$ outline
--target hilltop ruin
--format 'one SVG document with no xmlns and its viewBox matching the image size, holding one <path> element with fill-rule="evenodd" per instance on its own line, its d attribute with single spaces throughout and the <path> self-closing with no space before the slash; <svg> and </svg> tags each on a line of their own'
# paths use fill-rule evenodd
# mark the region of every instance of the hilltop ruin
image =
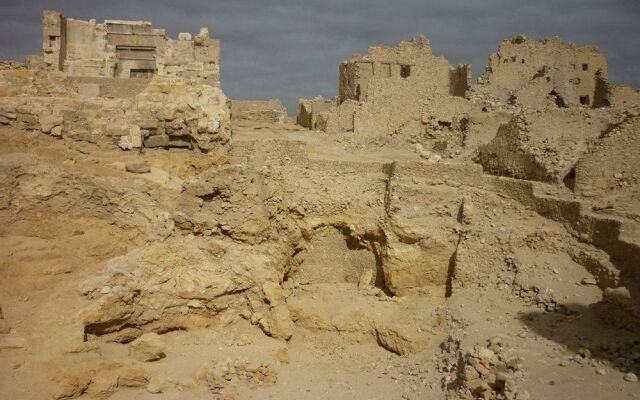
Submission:
<svg viewBox="0 0 640 400">
<path fill-rule="evenodd" d="M 186 147 L 207 152 L 221 152 L 230 138 L 229 113 L 226 97 L 220 88 L 219 69 L 220 44 L 218 40 L 210 38 L 208 29 L 203 27 L 193 39 L 190 33 L 180 33 L 178 40 L 168 39 L 163 29 L 154 29 L 149 21 L 106 21 L 102 24 L 68 18 L 54 11 L 44 11 L 43 16 L 43 57 L 28 57 L 28 67 L 35 79 L 28 81 L 30 74 L 10 73 L 4 76 L 3 84 L 7 90 L 15 92 L 15 96 L 4 96 L 0 105 L 4 123 L 61 137 L 70 135 L 87 140 L 115 144 L 126 150 L 156 147 Z"/>
<path fill-rule="evenodd" d="M 340 64 L 338 96 L 332 100 L 318 99 L 300 101 L 297 123 L 308 128 L 326 131 L 352 131 L 358 134 L 393 133 L 394 131 L 412 129 L 409 122 L 420 117 L 425 102 L 431 100 L 444 101 L 450 96 L 464 97 L 469 87 L 471 76 L 470 65 L 462 65 L 453 69 L 444 58 L 432 55 L 429 42 L 424 36 L 403 42 L 394 48 L 377 46 L 371 47 L 365 56 L 358 55 Z"/>
<path fill-rule="evenodd" d="M 44 11 L 43 16 L 43 42 L 42 46 L 44 69 L 61 71 L 70 77 L 115 78 L 149 78 L 155 75 L 200 79 L 213 86 L 219 86 L 220 80 L 219 60 L 220 56 L 220 41 L 210 37 L 208 27 L 201 28 L 199 33 L 194 37 L 189 33 L 180 33 L 177 41 L 167 37 L 164 29 L 155 29 L 150 21 L 133 21 L 107 20 L 102 24 L 97 24 L 95 20 L 85 21 L 68 18 L 55 11 Z M 39 60 L 31 58 L 32 63 L 37 64 Z"/>
<path fill-rule="evenodd" d="M 203 27 L 195 37 L 182 32 L 175 41 L 145 21 L 78 21 L 47 10 L 43 17 L 43 56 L 30 56 L 27 63 L 0 63 L 0 277 L 0 392 L 11 398 L 127 398 L 250 399 L 353 398 L 525 400 L 535 398 L 634 399 L 640 367 L 640 228 L 640 91 L 610 82 L 606 59 L 595 46 L 578 47 L 555 38 L 531 39 L 521 35 L 503 41 L 474 85 L 470 65 L 451 66 L 443 57 L 433 55 L 427 38 L 415 37 L 393 47 L 377 46 L 339 65 L 335 98 L 300 99 L 296 125 L 278 100 L 228 100 L 220 88 L 220 43 Z"/>
</svg>

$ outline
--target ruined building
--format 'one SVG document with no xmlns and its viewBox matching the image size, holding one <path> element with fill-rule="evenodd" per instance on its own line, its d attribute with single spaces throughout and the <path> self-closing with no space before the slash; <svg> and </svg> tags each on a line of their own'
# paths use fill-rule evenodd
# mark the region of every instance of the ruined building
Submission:
<svg viewBox="0 0 640 400">
<path fill-rule="evenodd" d="M 562 42 L 559 37 L 537 40 L 520 35 L 511 39 L 503 40 L 496 53 L 491 54 L 485 74 L 478 81 L 483 86 L 487 85 L 504 100 L 512 99 L 524 104 L 534 106 L 544 100 L 547 95 L 551 95 L 560 106 L 565 107 L 578 104 L 595 107 L 609 105 L 609 92 L 607 62 L 605 57 L 596 46 L 579 46 Z"/>
<path fill-rule="evenodd" d="M 401 42 L 397 47 L 373 46 L 365 56 L 357 55 L 339 65 L 339 95 L 333 100 L 320 99 L 300 101 L 298 123 L 308 128 L 329 131 L 377 132 L 385 129 L 390 133 L 402 128 L 409 121 L 418 121 L 428 98 L 456 96 L 463 98 L 469 87 L 471 73 L 469 65 L 462 65 L 453 69 L 443 57 L 437 57 L 432 54 L 429 41 L 424 36 Z"/>
<path fill-rule="evenodd" d="M 536 40 L 520 35 L 502 42 L 497 52 L 491 55 L 485 73 L 478 79 L 478 85 L 471 87 L 471 67 L 463 64 L 453 69 L 444 58 L 433 56 L 428 40 L 424 38 L 416 38 L 403 42 L 392 48 L 380 46 L 371 47 L 365 56 L 356 55 L 351 59 L 340 64 L 338 96 L 332 99 L 317 98 L 312 100 L 302 99 L 299 106 L 297 123 L 310 129 L 330 132 L 347 131 L 371 134 L 424 133 L 430 116 L 444 111 L 444 118 L 432 118 L 436 124 L 449 126 L 453 124 L 465 125 L 461 113 L 468 112 L 470 105 L 460 100 L 471 96 L 496 99 L 504 103 L 539 108 L 554 104 L 562 108 L 579 105 L 596 108 L 610 105 L 613 101 L 622 102 L 638 97 L 634 90 L 609 83 L 606 57 L 594 46 L 579 46 L 564 43 L 558 37 Z"/>
<path fill-rule="evenodd" d="M 93 142 L 107 142 L 127 150 L 145 147 L 184 147 L 205 152 L 224 151 L 230 140 L 230 117 L 226 97 L 220 88 L 220 44 L 218 40 L 210 38 L 208 29 L 203 27 L 195 37 L 188 33 L 180 33 L 177 41 L 167 38 L 164 29 L 153 28 L 151 22 L 107 20 L 102 24 L 68 18 L 55 11 L 44 11 L 43 16 L 43 57 L 31 56 L 27 59 L 29 70 L 26 75 L 6 74 L 1 77 L 3 85 L 17 95 L 0 97 L 0 115 L 7 115 L 0 122 L 29 130 L 38 130 L 57 137 L 72 137 Z"/>
<path fill-rule="evenodd" d="M 95 20 L 85 21 L 68 18 L 55 11 L 45 11 L 43 15 L 43 58 L 47 68 L 65 72 L 68 76 L 81 77 L 126 78 L 148 78 L 154 75 L 199 78 L 211 85 L 219 85 L 220 77 L 219 61 L 220 53 L 220 40 L 210 38 L 208 29 L 203 27 L 193 39 L 189 33 L 181 33 L 176 41 L 167 37 L 164 29 L 155 29 L 149 21 L 131 21 L 107 20 L 102 24 L 97 24 Z"/>
<path fill-rule="evenodd" d="M 468 65 L 462 65 L 456 68 L 451 68 L 447 61 L 442 57 L 436 57 L 432 55 L 429 42 L 426 38 L 422 37 L 399 43 L 398 47 L 392 48 L 381 46 L 371 47 L 366 55 L 362 56 L 356 55 L 351 59 L 340 64 L 339 101 L 341 103 L 347 100 L 364 101 L 376 95 L 376 91 L 391 91 L 398 87 L 412 86 L 419 93 L 434 92 L 460 96 L 464 95 L 469 86 L 470 71 Z"/>
<path fill-rule="evenodd" d="M 620 100 L 625 88 L 609 83 L 606 57 L 594 46 L 578 46 L 561 41 L 558 37 L 543 39 L 531 39 L 519 35 L 511 39 L 503 40 L 497 52 L 491 55 L 485 73 L 473 89 L 475 98 L 490 98 L 494 101 L 509 104 L 511 108 L 509 120 L 500 126 L 492 139 L 478 148 L 476 160 L 488 172 L 522 179 L 561 183 L 573 190 L 576 170 L 576 164 L 591 142 L 598 140 L 612 127 L 626 120 L 625 107 Z"/>
</svg>

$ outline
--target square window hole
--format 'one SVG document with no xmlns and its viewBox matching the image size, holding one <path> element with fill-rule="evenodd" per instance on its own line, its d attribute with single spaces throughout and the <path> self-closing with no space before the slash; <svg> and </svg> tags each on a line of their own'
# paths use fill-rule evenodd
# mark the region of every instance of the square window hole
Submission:
<svg viewBox="0 0 640 400">
<path fill-rule="evenodd" d="M 400 74 L 400 75 L 402 78 L 406 78 L 410 76 L 411 72 L 411 66 L 409 65 L 401 65 Z"/>
</svg>

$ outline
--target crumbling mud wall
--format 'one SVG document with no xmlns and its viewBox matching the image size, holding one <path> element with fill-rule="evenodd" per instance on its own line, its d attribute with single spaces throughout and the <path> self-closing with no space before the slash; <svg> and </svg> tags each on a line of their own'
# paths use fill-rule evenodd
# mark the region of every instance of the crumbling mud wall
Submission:
<svg viewBox="0 0 640 400">
<path fill-rule="evenodd" d="M 489 93 L 505 101 L 510 100 L 534 107 L 544 106 L 547 95 L 553 96 L 555 101 L 564 107 L 579 104 L 594 107 L 609 105 L 608 71 L 606 57 L 594 46 L 579 47 L 573 44 L 566 44 L 557 37 L 539 40 L 531 39 L 519 35 L 501 43 L 497 52 L 490 55 L 485 74 L 479 78 L 480 88 L 487 88 Z"/>
<path fill-rule="evenodd" d="M 589 142 L 598 139 L 611 125 L 624 119 L 624 114 L 611 110 L 598 111 L 584 110 L 579 108 L 559 109 L 554 107 L 542 113 L 533 113 L 521 112 L 510 122 L 501 126 L 492 140 L 488 143 L 479 147 L 476 159 L 488 172 L 498 175 L 515 177 L 521 179 L 561 183 L 573 186 L 574 167 L 579 158 L 587 149 Z"/>
<path fill-rule="evenodd" d="M 234 120 L 261 121 L 265 122 L 280 123 L 284 122 L 287 117 L 287 111 L 283 104 L 278 100 L 231 100 L 231 115 Z"/>
<path fill-rule="evenodd" d="M 312 99 L 300 99 L 299 101 L 296 122 L 299 125 L 312 130 L 322 130 L 326 125 L 326 118 L 324 118 L 326 112 L 337 105 L 337 99 L 327 99 L 320 97 Z"/>
<path fill-rule="evenodd" d="M 466 64 L 453 69 L 443 57 L 437 57 L 432 54 L 429 41 L 424 36 L 404 41 L 395 47 L 374 46 L 363 56 L 357 55 L 339 65 L 339 88 L 335 106 L 323 99 L 301 100 L 299 122 L 310 129 L 317 129 L 329 132 L 350 131 L 363 135 L 371 135 L 393 133 L 406 127 L 413 121 L 419 122 L 424 99 L 431 95 L 464 96 L 470 79 L 470 68 Z"/>
<path fill-rule="evenodd" d="M 397 47 L 372 46 L 366 55 L 360 56 L 356 55 L 351 59 L 340 64 L 340 74 L 338 97 L 341 103 L 347 100 L 364 101 L 375 95 L 376 90 L 385 90 L 392 91 L 394 87 L 402 86 L 395 90 L 401 90 L 407 87 L 415 87 L 418 92 L 433 92 L 446 93 L 455 92 L 461 73 L 466 83 L 468 70 L 467 66 L 461 66 L 453 70 L 443 57 L 436 57 L 432 53 L 429 41 L 424 36 L 401 42 Z M 397 82 L 392 78 L 402 78 Z"/>
<path fill-rule="evenodd" d="M 620 107 L 625 107 L 623 106 L 632 107 L 635 105 L 640 105 L 640 90 L 631 86 L 618 84 L 610 85 L 610 101 L 612 105 Z"/>
<path fill-rule="evenodd" d="M 576 165 L 575 172 L 575 190 L 577 194 L 590 198 L 598 197 L 611 199 L 615 197 L 618 203 L 622 200 L 636 210 L 640 209 L 637 203 L 637 193 L 640 180 L 640 161 L 637 156 L 637 152 L 640 147 L 640 119 L 636 116 L 628 119 L 610 131 L 603 137 L 591 144 L 586 152 L 582 154 Z"/>
<path fill-rule="evenodd" d="M 474 158 L 489 173 L 524 179 L 564 184 L 569 190 L 574 190 L 576 175 L 576 163 L 590 146 L 596 146 L 610 130 L 627 120 L 637 107 L 638 103 L 633 88 L 609 84 L 606 57 L 594 46 L 578 46 L 565 43 L 556 37 L 538 40 L 519 35 L 502 42 L 497 53 L 491 54 L 485 73 L 471 90 L 470 97 L 476 104 L 480 102 L 503 105 L 509 116 L 511 122 L 501 124 L 493 137 L 477 147 Z"/>
</svg>

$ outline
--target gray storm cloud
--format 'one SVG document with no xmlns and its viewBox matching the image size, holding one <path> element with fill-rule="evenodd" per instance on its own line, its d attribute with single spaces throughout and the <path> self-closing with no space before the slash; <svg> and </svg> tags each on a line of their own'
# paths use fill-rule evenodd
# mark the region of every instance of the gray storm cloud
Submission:
<svg viewBox="0 0 640 400">
<path fill-rule="evenodd" d="M 83 19 L 141 19 L 153 21 L 155 26 L 165 28 L 173 38 L 181 31 L 197 32 L 200 26 L 210 26 L 211 34 L 222 41 L 221 71 L 223 89 L 232 98 L 281 98 L 290 112 L 294 112 L 298 97 L 333 96 L 337 88 L 337 64 L 354 53 L 363 52 L 372 44 L 392 44 L 422 33 L 430 39 L 434 53 L 445 56 L 451 63 L 472 63 L 475 77 L 483 71 L 489 54 L 496 49 L 502 39 L 521 33 L 531 37 L 561 36 L 564 40 L 584 44 L 596 44 L 608 56 L 610 80 L 639 86 L 640 44 L 640 0 L 612 0 L 514 1 L 502 0 L 474 1 L 448 0 L 395 0 L 268 1 L 264 0 L 186 1 L 150 0 L 104 1 L 71 0 L 49 1 L 44 0 L 16 1 L 0 0 L 0 59 L 21 59 L 40 50 L 40 21 L 42 9 L 58 10 L 69 17 Z"/>
</svg>

